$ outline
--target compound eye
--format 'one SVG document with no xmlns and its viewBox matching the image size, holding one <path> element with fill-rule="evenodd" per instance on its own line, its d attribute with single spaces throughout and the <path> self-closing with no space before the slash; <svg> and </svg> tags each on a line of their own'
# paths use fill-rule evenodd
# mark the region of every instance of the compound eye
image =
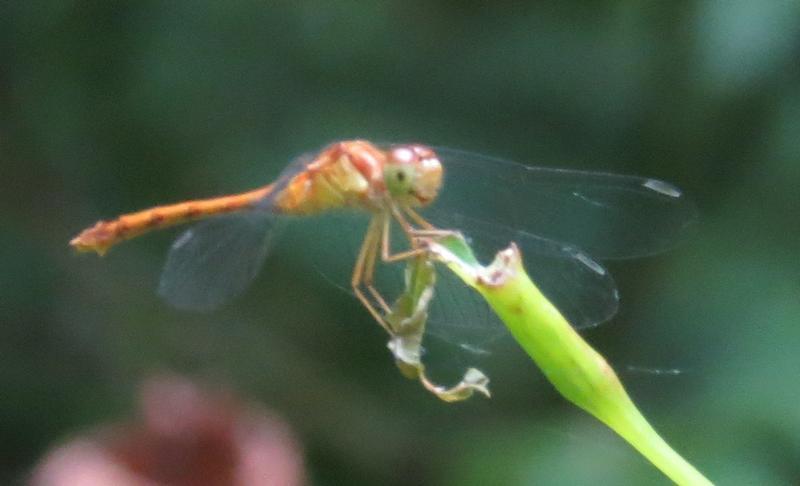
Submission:
<svg viewBox="0 0 800 486">
<path fill-rule="evenodd" d="M 399 163 L 404 164 L 412 163 L 416 156 L 416 154 L 410 149 L 406 147 L 397 147 L 392 152 L 392 158 Z"/>
</svg>

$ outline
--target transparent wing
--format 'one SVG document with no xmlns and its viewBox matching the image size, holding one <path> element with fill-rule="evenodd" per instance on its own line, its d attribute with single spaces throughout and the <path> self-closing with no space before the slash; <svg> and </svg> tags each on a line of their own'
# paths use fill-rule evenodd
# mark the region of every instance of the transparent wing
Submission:
<svg viewBox="0 0 800 486">
<path fill-rule="evenodd" d="M 469 242 L 484 264 L 499 250 L 507 246 L 510 241 L 514 241 L 520 246 L 528 273 L 549 300 L 554 304 L 573 326 L 580 329 L 595 326 L 613 316 L 618 308 L 618 294 L 612 277 L 602 266 L 576 247 L 518 233 L 513 230 L 461 218 L 463 223 L 472 228 Z M 483 359 L 499 349 L 504 349 L 508 331 L 482 298 L 443 268 L 438 274 L 436 293 L 431 305 L 427 331 L 430 335 L 456 347 L 456 351 L 463 354 L 462 363 Z"/>
<path fill-rule="evenodd" d="M 467 355 L 489 355 L 495 348 L 495 344 L 508 335 L 508 331 L 502 323 L 493 313 L 479 295 L 472 289 L 466 286 L 460 279 L 441 266 L 438 272 L 434 297 L 430 305 L 426 333 L 435 338 L 456 347 L 458 351 L 466 352 Z M 426 339 L 425 346 L 430 349 L 435 344 Z"/>
<path fill-rule="evenodd" d="M 529 273 L 543 291 L 577 328 L 593 326 L 610 318 L 617 309 L 618 298 L 613 280 L 601 265 L 573 246 L 518 233 L 512 229 L 474 220 L 456 213 L 444 218 L 458 227 L 470 227 L 470 243 L 482 262 L 488 262 L 498 250 L 506 247 L 510 241 L 516 241 L 522 250 Z M 463 372 L 464 363 L 474 363 L 476 357 L 488 356 L 505 342 L 508 331 L 478 294 L 441 266 L 437 273 L 436 294 L 431 303 L 427 332 L 434 340 L 426 339 L 425 348 L 436 348 L 428 359 L 441 359 L 441 354 L 447 354 L 443 368 Z M 311 265 L 327 281 L 352 296 L 349 282 L 357 252 L 367 226 L 367 219 L 363 214 L 347 213 L 334 213 L 318 217 L 312 224 L 299 224 L 303 240 L 314 239 L 321 242 L 308 257 Z M 403 290 L 404 262 L 389 264 L 379 264 L 375 274 L 376 286 L 388 301 L 392 302 Z M 392 241 L 395 252 L 408 248 L 403 235 L 394 224 Z"/>
<path fill-rule="evenodd" d="M 451 149 L 436 149 L 445 168 L 445 182 L 437 201 L 423 214 L 437 226 L 462 230 L 470 239 L 471 245 L 483 262 L 489 262 L 496 252 L 514 241 L 520 246 L 529 274 L 543 292 L 556 306 L 573 326 L 580 329 L 595 326 L 610 319 L 618 309 L 619 295 L 612 277 L 596 259 L 630 258 L 654 254 L 666 250 L 680 239 L 696 217 L 695 207 L 676 187 L 658 180 L 632 176 L 532 167 Z M 482 301 L 442 272 L 432 306 L 429 333 L 476 354 L 487 353 L 493 343 L 506 334 L 505 329 Z"/>
<path fill-rule="evenodd" d="M 496 252 L 514 241 L 520 246 L 529 273 L 540 288 L 574 326 L 584 328 L 602 323 L 614 315 L 618 306 L 618 293 L 612 277 L 595 258 L 626 258 L 649 255 L 665 250 L 678 241 L 695 217 L 695 209 L 678 188 L 657 180 L 630 176 L 528 167 L 514 163 L 447 149 L 437 149 L 445 168 L 444 186 L 434 206 L 423 211 L 424 216 L 441 228 L 462 230 L 471 240 L 471 244 L 482 261 L 487 263 Z M 428 334 L 475 356 L 483 356 L 508 332 L 481 299 L 445 270 L 440 270 L 428 324 Z M 311 258 L 313 266 L 329 281 L 349 293 L 349 275 L 366 225 L 365 218 L 354 215 L 327 215 L 314 224 L 312 236 L 324 242 Z M 404 264 L 380 265 L 376 275 L 376 285 L 390 302 L 402 289 L 402 271 Z M 403 249 L 408 243 L 397 233 L 393 239 L 395 251 Z"/>
<path fill-rule="evenodd" d="M 332 212 L 317 216 L 305 217 L 291 228 L 292 239 L 301 242 L 314 242 L 313 250 L 304 255 L 309 265 L 324 281 L 353 296 L 350 282 L 357 256 L 369 223 L 369 215 L 363 212 L 342 210 Z M 389 301 L 402 291 L 404 263 L 388 265 L 379 264 L 375 271 L 377 285 Z M 397 236 L 398 245 L 403 245 L 403 241 Z M 407 244 L 398 248 L 407 248 Z"/>
<path fill-rule="evenodd" d="M 436 148 L 445 170 L 442 191 L 431 209 L 431 213 L 467 215 L 473 220 L 490 222 L 534 237 L 570 244 L 599 259 L 631 258 L 654 254 L 668 249 L 679 240 L 696 217 L 695 206 L 677 187 L 655 179 L 623 175 L 534 167 L 457 150 Z"/>
<path fill-rule="evenodd" d="M 176 308 L 190 310 L 207 311 L 216 308 L 243 292 L 257 275 L 269 251 L 275 223 L 273 214 L 263 211 L 249 211 L 228 216 L 222 216 L 198 223 L 187 230 L 176 239 L 169 251 L 166 263 L 161 275 L 158 292 L 161 297 Z"/>
</svg>

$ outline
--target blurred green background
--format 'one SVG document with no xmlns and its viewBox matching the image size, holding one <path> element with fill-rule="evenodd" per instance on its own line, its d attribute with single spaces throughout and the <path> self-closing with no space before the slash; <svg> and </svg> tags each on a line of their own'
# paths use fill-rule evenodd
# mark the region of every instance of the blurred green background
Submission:
<svg viewBox="0 0 800 486">
<path fill-rule="evenodd" d="M 611 263 L 623 300 L 617 319 L 584 335 L 614 365 L 640 409 L 671 444 L 718 484 L 796 484 L 800 479 L 800 265 L 796 254 L 800 237 L 800 6 L 794 1 L 574 2 L 496 2 L 491 9 L 476 2 L 332 2 L 306 0 L 287 2 L 3 2 L 0 15 L 0 483 L 20 478 L 51 445 L 93 425 L 131 416 L 137 383 L 155 371 L 171 370 L 230 386 L 288 419 L 303 444 L 310 476 L 314 484 L 663 484 L 668 481 L 617 436 L 560 398 L 531 362 L 512 348 L 496 357 L 491 399 L 444 405 L 395 370 L 383 334 L 357 302 L 323 280 L 303 258 L 323 241 L 278 246 L 252 290 L 233 304 L 209 315 L 179 313 L 159 301 L 154 290 L 173 231 L 126 244 L 103 259 L 74 256 L 66 243 L 79 230 L 98 219 L 155 204 L 248 189 L 268 182 L 294 155 L 339 139 L 409 140 L 462 148 L 533 164 L 640 174 L 672 181 L 694 197 L 701 213 L 695 234 L 675 250 L 657 258 Z M 679 369 L 679 374 L 642 372 L 640 368 Z"/>
</svg>

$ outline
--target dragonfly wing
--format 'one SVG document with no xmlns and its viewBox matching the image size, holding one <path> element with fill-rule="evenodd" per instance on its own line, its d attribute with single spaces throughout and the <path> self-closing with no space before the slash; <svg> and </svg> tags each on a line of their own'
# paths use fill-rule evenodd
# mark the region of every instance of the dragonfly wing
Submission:
<svg viewBox="0 0 800 486">
<path fill-rule="evenodd" d="M 617 311 L 619 298 L 615 283 L 609 272 L 599 263 L 575 246 L 557 242 L 519 231 L 458 214 L 449 214 L 445 219 L 433 212 L 431 219 L 435 224 L 450 224 L 470 229 L 465 233 L 480 262 L 488 263 L 498 251 L 513 241 L 520 247 L 527 271 L 538 287 L 574 327 L 581 329 L 592 327 L 610 319 Z M 493 344 L 509 332 L 478 295 L 443 269 L 436 285 L 436 296 L 432 301 L 428 331 L 431 335 L 478 355 L 490 353 Z"/>
<path fill-rule="evenodd" d="M 455 213 L 425 213 L 438 226 L 449 228 L 465 228 L 472 247 L 482 262 L 489 262 L 498 251 L 513 241 L 520 246 L 529 274 L 545 294 L 576 328 L 591 327 L 607 320 L 616 313 L 618 298 L 614 281 L 601 265 L 575 247 Z M 431 302 L 426 332 L 435 341 L 427 341 L 426 348 L 438 343 L 452 352 L 460 352 L 469 363 L 473 358 L 488 355 L 504 341 L 509 332 L 478 294 L 443 267 L 439 266 L 434 297 Z M 358 249 L 367 226 L 367 219 L 362 214 L 346 213 L 332 213 L 315 219 L 311 225 L 295 225 L 301 241 L 313 239 L 323 242 L 307 257 L 310 265 L 328 282 L 351 295 L 350 278 Z M 375 285 L 390 303 L 403 291 L 404 262 L 379 264 L 375 270 Z M 408 244 L 396 225 L 392 225 L 393 251 L 407 250 Z"/>
<path fill-rule="evenodd" d="M 570 244 L 564 244 L 518 232 L 515 239 L 521 249 L 527 270 L 531 278 L 543 293 L 575 328 L 584 329 L 596 326 L 611 319 L 618 310 L 619 294 L 612 276 L 603 266 L 582 250 Z"/>
<path fill-rule="evenodd" d="M 632 176 L 526 166 L 521 164 L 456 150 L 440 148 L 437 152 L 445 169 L 444 186 L 434 205 L 434 209 L 467 214 L 479 220 L 490 221 L 509 228 L 515 228 L 548 240 L 569 243 L 600 259 L 630 258 L 654 254 L 668 249 L 678 241 L 696 217 L 695 206 L 677 187 L 655 179 Z"/>
<path fill-rule="evenodd" d="M 426 333 L 440 340 L 455 346 L 468 353 L 476 355 L 490 354 L 494 343 L 508 334 L 508 331 L 478 294 L 445 268 L 440 266 L 438 270 L 434 296 L 430 304 Z"/>
<path fill-rule="evenodd" d="M 160 280 L 158 294 L 175 308 L 206 311 L 216 308 L 243 292 L 257 275 L 270 248 L 270 237 L 274 232 L 274 215 L 261 211 L 249 211 L 244 213 L 218 217 L 198 223 L 181 234 L 175 241 L 170 249 Z"/>
</svg>

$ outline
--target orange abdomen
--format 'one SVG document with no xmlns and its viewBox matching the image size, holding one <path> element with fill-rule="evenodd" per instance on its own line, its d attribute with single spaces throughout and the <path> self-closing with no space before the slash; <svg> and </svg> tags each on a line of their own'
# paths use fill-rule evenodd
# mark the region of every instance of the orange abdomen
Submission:
<svg viewBox="0 0 800 486">
<path fill-rule="evenodd" d="M 304 215 L 313 214 L 336 208 L 351 207 L 370 208 L 370 195 L 373 189 L 382 183 L 381 171 L 384 155 L 379 149 L 364 141 L 352 141 L 333 144 L 324 150 L 312 161 L 287 176 L 288 180 L 279 183 L 279 193 L 273 195 L 270 210 L 283 214 Z M 111 221 L 100 221 L 71 240 L 70 244 L 79 251 L 86 252 L 93 251 L 102 255 L 115 244 L 156 229 L 160 229 L 195 220 L 252 208 L 275 190 L 276 186 L 271 184 L 258 189 L 239 194 L 162 206 L 123 215 Z"/>
<path fill-rule="evenodd" d="M 101 255 L 114 245 L 152 230 L 164 228 L 187 222 L 212 216 L 229 213 L 253 207 L 271 192 L 274 186 L 271 184 L 259 189 L 239 194 L 208 199 L 189 201 L 170 205 L 160 206 L 137 212 L 123 215 L 113 220 L 107 221 L 100 221 L 82 232 L 69 243 L 80 252 L 93 251 Z"/>
</svg>

